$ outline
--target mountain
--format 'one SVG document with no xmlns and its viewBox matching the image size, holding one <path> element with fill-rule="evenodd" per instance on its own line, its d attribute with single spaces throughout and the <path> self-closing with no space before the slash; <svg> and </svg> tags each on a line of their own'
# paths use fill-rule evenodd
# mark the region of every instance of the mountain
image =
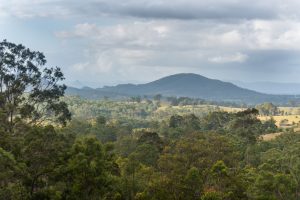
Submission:
<svg viewBox="0 0 300 200">
<path fill-rule="evenodd" d="M 108 91 L 104 91 L 101 89 L 95 89 L 88 87 L 84 87 L 80 89 L 78 88 L 72 87 L 68 87 L 66 91 L 66 95 L 74 96 L 78 96 L 89 99 L 99 99 L 107 97 L 115 99 L 122 99 L 128 97 L 128 95 L 123 95 L 113 92 Z"/>
<path fill-rule="evenodd" d="M 289 98 L 294 98 L 293 96 L 281 95 L 270 95 L 261 93 L 247 89 L 242 88 L 228 82 L 224 82 L 219 80 L 211 79 L 205 77 L 197 74 L 187 73 L 177 74 L 165 77 L 149 83 L 143 84 L 122 84 L 115 86 L 106 86 L 102 88 L 94 89 L 88 88 L 76 89 L 72 88 L 68 89 L 67 94 L 78 95 L 88 98 L 94 98 L 106 96 L 114 98 L 119 98 L 140 95 L 147 95 L 152 96 L 156 94 L 161 94 L 164 96 L 170 96 L 198 98 L 209 100 L 218 101 L 244 102 L 247 103 L 259 103 L 268 101 L 276 103 L 283 102 L 287 102 Z"/>
</svg>

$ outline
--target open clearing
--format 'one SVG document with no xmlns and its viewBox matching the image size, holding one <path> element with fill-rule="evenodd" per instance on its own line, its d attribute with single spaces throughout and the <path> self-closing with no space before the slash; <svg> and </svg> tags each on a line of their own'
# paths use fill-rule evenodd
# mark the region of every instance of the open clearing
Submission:
<svg viewBox="0 0 300 200">
<path fill-rule="evenodd" d="M 266 134 L 261 136 L 261 139 L 265 141 L 269 141 L 274 139 L 279 136 L 283 134 L 285 134 L 288 132 L 277 132 L 279 133 L 274 133 Z M 300 128 L 295 128 L 294 130 L 295 132 L 300 134 Z"/>
<path fill-rule="evenodd" d="M 282 116 L 259 116 L 258 118 L 263 121 L 264 121 L 268 120 L 272 118 L 276 121 L 276 125 L 280 128 L 284 128 L 291 127 L 300 123 L 300 115 L 286 115 Z"/>
</svg>

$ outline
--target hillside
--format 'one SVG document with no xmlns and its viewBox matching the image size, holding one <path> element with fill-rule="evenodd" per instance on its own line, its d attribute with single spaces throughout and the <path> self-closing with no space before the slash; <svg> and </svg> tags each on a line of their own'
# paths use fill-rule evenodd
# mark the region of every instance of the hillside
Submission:
<svg viewBox="0 0 300 200">
<path fill-rule="evenodd" d="M 251 103 L 259 103 L 267 101 L 278 103 L 286 103 L 290 99 L 295 97 L 284 95 L 269 95 L 246 89 L 237 86 L 231 83 L 213 79 L 210 79 L 200 75 L 188 73 L 186 74 L 178 74 L 169 76 L 144 84 L 123 84 L 115 86 L 108 86 L 96 89 L 86 88 L 80 89 L 70 88 L 67 92 L 67 94 L 82 96 L 88 98 L 100 98 L 104 96 L 115 98 L 119 98 L 128 96 L 145 95 L 151 96 L 157 94 L 161 94 L 164 96 L 180 96 L 218 101 L 229 101 Z"/>
</svg>

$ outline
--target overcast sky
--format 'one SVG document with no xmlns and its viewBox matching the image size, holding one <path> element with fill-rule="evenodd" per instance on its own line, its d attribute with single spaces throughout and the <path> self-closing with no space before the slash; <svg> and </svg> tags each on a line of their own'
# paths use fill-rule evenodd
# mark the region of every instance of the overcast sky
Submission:
<svg viewBox="0 0 300 200">
<path fill-rule="evenodd" d="M 15 43 L 21 43 L 32 49 L 44 52 L 48 60 L 48 65 L 54 65 L 62 68 L 69 83 L 78 80 L 82 83 L 92 86 L 98 86 L 129 82 L 137 83 L 150 81 L 167 75 L 184 72 L 197 73 L 212 78 L 224 80 L 255 81 L 300 82 L 300 0 L 149 0 L 0 0 L 0 39 L 6 39 Z"/>
</svg>

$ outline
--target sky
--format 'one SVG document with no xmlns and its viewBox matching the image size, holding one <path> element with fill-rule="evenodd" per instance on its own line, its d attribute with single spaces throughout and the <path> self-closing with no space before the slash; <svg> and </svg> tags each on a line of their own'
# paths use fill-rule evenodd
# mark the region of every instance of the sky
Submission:
<svg viewBox="0 0 300 200">
<path fill-rule="evenodd" d="M 71 85 L 79 84 L 96 87 L 121 83 L 143 83 L 176 73 L 197 73 L 214 79 L 250 82 L 289 82 L 300 83 L 300 0 L 148 0 L 8 0 L 0 0 L 0 40 L 6 39 L 11 42 L 20 43 L 31 49 L 44 52 L 48 61 L 47 66 L 60 66 L 66 77 L 67 83 Z"/>
</svg>

